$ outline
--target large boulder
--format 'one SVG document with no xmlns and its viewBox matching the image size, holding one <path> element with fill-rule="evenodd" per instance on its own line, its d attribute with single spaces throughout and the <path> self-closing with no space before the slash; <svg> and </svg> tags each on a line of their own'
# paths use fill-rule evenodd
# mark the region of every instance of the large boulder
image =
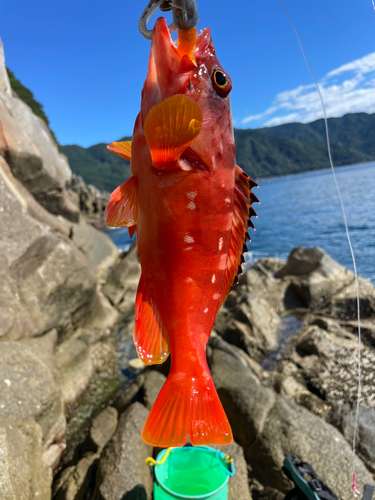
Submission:
<svg viewBox="0 0 375 500">
<path fill-rule="evenodd" d="M 3 47 L 0 42 L 0 155 L 6 157 L 14 175 L 48 211 L 57 215 L 62 215 L 71 220 L 78 221 L 79 217 L 79 210 L 70 199 L 65 188 L 67 182 L 71 180 L 72 174 L 66 157 L 59 153 L 57 146 L 45 122 L 39 117 L 35 115 L 29 107 L 12 92 L 6 72 Z"/>
<path fill-rule="evenodd" d="M 296 380 L 301 383 L 328 405 L 354 404 L 357 400 L 358 382 L 358 340 L 349 332 L 343 329 L 336 323 L 330 322 L 327 330 L 315 325 L 306 325 L 289 343 L 283 354 L 282 360 L 277 368 L 280 373 L 286 363 L 293 363 L 296 369 L 293 375 Z M 365 406 L 375 407 L 375 390 L 373 382 L 373 376 L 375 369 L 375 349 L 370 346 L 361 345 L 362 365 L 362 401 Z"/>
<path fill-rule="evenodd" d="M 26 421 L 19 420 L 15 417 L 8 417 L 1 414 L 0 423 L 0 495 L 2 500 L 50 500 L 51 496 L 51 488 L 52 474 L 51 469 L 44 466 L 41 459 L 42 453 L 42 432 L 40 426 L 32 420 Z"/>
<path fill-rule="evenodd" d="M 17 342 L 1 342 L 2 354 L 0 358 L 0 378 L 2 386 L 0 392 L 0 411 L 1 415 L 27 422 L 34 419 L 40 425 L 43 445 L 43 457 L 46 466 L 55 467 L 60 459 L 65 447 L 65 435 L 66 423 L 60 390 L 55 381 L 53 371 L 53 352 L 56 340 L 56 332 L 52 332 L 44 336 L 34 339 Z"/>
<path fill-rule="evenodd" d="M 351 448 L 339 431 L 307 410 L 284 398 L 261 384 L 254 376 L 249 368 L 238 362 L 236 357 L 220 349 L 213 349 L 211 371 L 220 397 L 231 424 L 236 441 L 244 448 L 246 459 L 252 468 L 254 476 L 264 485 L 286 492 L 291 488 L 291 483 L 281 472 L 284 456 L 293 453 L 313 465 L 317 472 L 331 487 L 337 495 L 345 500 L 351 498 L 350 480 L 352 469 L 352 455 Z M 360 459 L 356 460 L 357 482 L 361 487 L 366 483 L 374 483 L 371 475 Z"/>
<path fill-rule="evenodd" d="M 97 479 L 97 500 L 122 500 L 126 498 L 133 498 L 132 493 L 137 498 L 147 500 L 151 499 L 152 487 L 152 481 L 149 468 L 145 461 L 147 457 L 152 456 L 152 448 L 142 441 L 141 434 L 143 426 L 148 415 L 148 411 L 141 403 L 135 403 L 120 417 L 118 428 L 114 436 L 103 451 L 100 461 Z"/>
</svg>

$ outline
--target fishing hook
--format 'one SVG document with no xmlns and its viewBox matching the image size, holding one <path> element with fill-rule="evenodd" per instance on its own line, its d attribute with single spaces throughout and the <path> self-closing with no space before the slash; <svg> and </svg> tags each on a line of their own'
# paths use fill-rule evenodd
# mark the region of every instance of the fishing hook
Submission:
<svg viewBox="0 0 375 500">
<path fill-rule="evenodd" d="M 189 30 L 196 26 L 199 19 L 196 0 L 150 0 L 141 17 L 138 24 L 139 30 L 145 38 L 151 40 L 153 31 L 147 28 L 147 24 L 155 12 L 159 8 L 163 11 L 173 11 L 173 22 L 169 26 L 170 34 L 177 29 L 185 30 Z"/>
</svg>

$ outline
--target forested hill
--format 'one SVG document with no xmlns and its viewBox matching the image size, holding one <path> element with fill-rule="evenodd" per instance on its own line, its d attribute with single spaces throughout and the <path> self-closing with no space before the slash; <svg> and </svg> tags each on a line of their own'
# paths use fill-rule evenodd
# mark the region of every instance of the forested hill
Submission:
<svg viewBox="0 0 375 500">
<path fill-rule="evenodd" d="M 235 133 L 238 164 L 255 179 L 298 173 L 306 171 L 329 168 L 323 119 L 308 124 L 294 123 L 270 128 L 241 130 L 236 128 Z M 358 113 L 336 118 L 329 119 L 333 160 L 336 166 L 341 166 L 375 160 L 375 114 Z M 63 152 L 68 157 L 72 170 L 83 177 L 87 183 L 91 183 L 102 189 L 111 191 L 125 180 L 130 174 L 129 163 L 107 150 L 105 144 L 99 144 L 86 149 L 75 145 L 62 147 Z"/>
<path fill-rule="evenodd" d="M 346 147 L 360 151 L 371 156 L 375 156 L 375 114 L 362 113 L 348 114 L 340 118 L 328 118 L 330 139 L 332 143 L 340 144 Z M 324 120 L 322 119 L 307 124 L 297 123 L 291 123 L 273 127 L 258 129 L 263 133 L 275 136 L 283 137 L 306 143 L 313 143 L 326 142 L 326 134 Z"/>
</svg>

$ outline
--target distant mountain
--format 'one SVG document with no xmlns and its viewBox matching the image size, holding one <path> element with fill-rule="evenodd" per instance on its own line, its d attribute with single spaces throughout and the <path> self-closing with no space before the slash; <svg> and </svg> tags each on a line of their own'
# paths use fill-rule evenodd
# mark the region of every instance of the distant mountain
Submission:
<svg viewBox="0 0 375 500">
<path fill-rule="evenodd" d="M 62 146 L 61 150 L 68 158 L 72 171 L 78 175 L 82 176 L 87 184 L 92 184 L 101 190 L 112 191 L 130 177 L 130 163 L 110 151 L 106 148 L 107 144 L 101 143 L 88 148 L 84 148 L 76 145 L 70 145 Z M 126 137 L 119 140 L 122 141 L 129 140 L 132 138 Z"/>
<path fill-rule="evenodd" d="M 292 174 L 308 171 L 329 168 L 323 119 L 308 124 L 296 123 L 255 130 L 251 129 L 245 130 L 235 129 L 235 136 L 237 152 L 237 162 L 245 171 L 255 179 Z M 329 119 L 332 153 L 335 166 L 347 165 L 375 160 L 375 114 L 358 113 L 338 118 Z M 85 181 L 110 192 L 130 176 L 130 167 L 129 163 L 107 150 L 105 144 L 99 144 L 86 149 L 78 146 L 62 146 L 62 151 L 68 158 L 72 170 L 83 177 Z"/>
<path fill-rule="evenodd" d="M 348 148 L 357 150 L 371 156 L 375 156 L 375 114 L 362 113 L 348 114 L 340 118 L 328 118 L 330 139 L 333 144 L 338 144 Z M 283 137 L 306 143 L 313 143 L 326 142 L 326 134 L 324 120 L 322 119 L 307 124 L 297 123 L 291 123 L 273 127 L 258 129 L 263 133 L 275 136 Z"/>
</svg>

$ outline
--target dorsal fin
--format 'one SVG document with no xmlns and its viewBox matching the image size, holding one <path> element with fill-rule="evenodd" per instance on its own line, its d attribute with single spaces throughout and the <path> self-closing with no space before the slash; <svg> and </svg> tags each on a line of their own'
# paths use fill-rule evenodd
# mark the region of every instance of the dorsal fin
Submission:
<svg viewBox="0 0 375 500">
<path fill-rule="evenodd" d="M 107 146 L 107 149 L 123 158 L 128 161 L 130 162 L 131 160 L 131 145 L 132 145 L 131 141 L 126 141 L 124 142 L 114 142 Z"/>
<path fill-rule="evenodd" d="M 251 205 L 257 199 L 250 189 L 258 185 L 238 166 L 236 166 L 235 175 L 234 209 L 232 228 L 232 234 L 228 257 L 227 267 L 222 295 L 220 302 L 220 308 L 235 283 L 238 283 L 238 276 L 242 271 L 241 264 L 244 262 L 243 253 L 247 251 L 246 240 L 250 239 L 248 233 L 248 226 L 253 227 L 250 217 L 256 214 Z"/>
</svg>

